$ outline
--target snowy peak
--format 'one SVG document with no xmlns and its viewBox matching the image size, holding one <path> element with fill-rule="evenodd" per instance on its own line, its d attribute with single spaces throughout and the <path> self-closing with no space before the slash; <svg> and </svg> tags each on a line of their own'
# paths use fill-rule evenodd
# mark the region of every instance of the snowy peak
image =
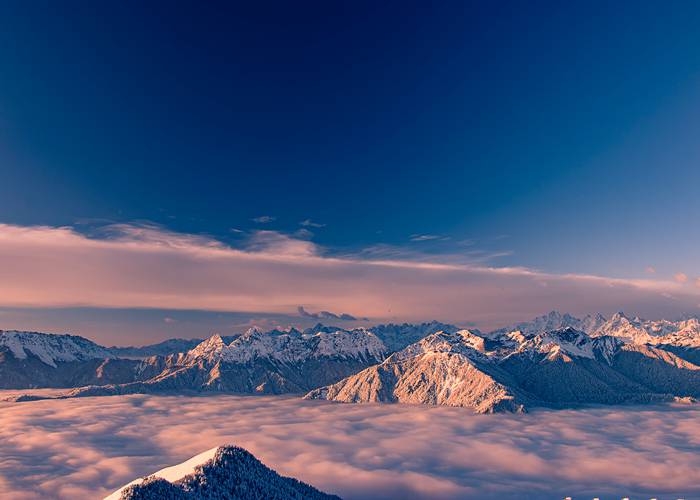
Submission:
<svg viewBox="0 0 700 500">
<path fill-rule="evenodd" d="M 667 350 L 648 346 L 630 346 L 618 338 L 607 336 L 592 337 L 571 327 L 535 333 L 525 333 L 519 330 L 498 335 L 479 335 L 469 331 L 435 333 L 391 356 L 387 360 L 333 384 L 313 390 L 306 395 L 306 399 L 320 399 L 352 403 L 363 402 L 389 402 L 434 404 L 468 407 L 480 413 L 503 411 L 522 411 L 527 405 L 561 407 L 584 404 L 647 403 L 657 401 L 668 401 L 677 396 L 700 396 L 700 367 Z"/>
<path fill-rule="evenodd" d="M 148 500 L 158 498 L 215 498 L 237 500 L 256 498 L 283 499 L 340 500 L 336 496 L 325 494 L 309 485 L 292 478 L 284 477 L 266 466 L 245 449 L 235 446 L 223 446 L 208 450 L 180 464 L 162 469 L 149 476 L 135 480 L 108 496 L 103 500 Z"/>
<path fill-rule="evenodd" d="M 590 335 L 591 334 L 596 331 L 607 321 L 605 317 L 601 313 L 597 313 L 594 315 L 587 315 L 580 320 L 579 330 L 584 332 Z"/>
<path fill-rule="evenodd" d="M 318 326 L 303 332 L 293 328 L 284 331 L 276 330 L 265 332 L 259 329 L 251 329 L 227 344 L 221 336 L 215 335 L 204 341 L 187 354 L 187 360 L 192 363 L 202 360 L 213 362 L 247 363 L 257 359 L 265 359 L 276 362 L 289 363 L 301 362 L 314 358 L 329 357 L 371 359 L 380 360 L 386 355 L 387 349 L 380 339 L 370 331 L 363 329 L 347 330 Z"/>
<path fill-rule="evenodd" d="M 306 336 L 305 338 L 315 344 L 314 351 L 314 356 L 328 356 L 355 357 L 368 355 L 373 358 L 378 359 L 383 358 L 387 351 L 385 344 L 371 331 L 362 329 L 357 329 L 349 331 L 342 330 L 330 331 L 323 331 L 311 336 Z"/>
<path fill-rule="evenodd" d="M 456 332 L 450 332 L 440 331 L 430 335 L 392 355 L 387 360 L 387 362 L 397 362 L 427 354 L 448 353 L 460 354 L 471 359 L 475 358 L 479 359 L 483 358 L 486 350 L 484 338 L 468 330 L 460 330 Z"/>
<path fill-rule="evenodd" d="M 0 330 L 0 347 L 8 348 L 17 359 L 26 359 L 29 353 L 37 357 L 44 363 L 55 368 L 59 362 L 83 361 L 89 359 L 96 359 L 113 358 L 114 356 L 108 349 L 98 345 L 91 341 L 82 337 L 71 335 L 64 335 L 17 331 L 6 331 Z"/>
<path fill-rule="evenodd" d="M 565 328 L 534 334 L 526 334 L 520 331 L 511 332 L 496 338 L 490 338 L 470 330 L 462 330 L 455 332 L 439 332 L 428 336 L 389 357 L 387 361 L 399 361 L 431 353 L 452 353 L 462 355 L 476 361 L 489 361 L 498 362 L 510 356 L 526 355 L 530 357 L 541 355 L 552 358 L 562 355 L 573 357 L 596 359 L 599 355 L 608 361 L 616 350 L 624 344 L 621 340 L 608 337 L 593 338 L 583 332 L 570 328 Z"/>
<path fill-rule="evenodd" d="M 595 359 L 597 354 L 609 361 L 617 349 L 623 345 L 621 341 L 608 337 L 602 337 L 595 339 L 583 332 L 570 328 L 566 328 L 546 332 L 532 336 L 519 338 L 520 344 L 517 349 L 517 353 L 545 354 L 550 360 L 561 355 L 584 358 Z"/>
<path fill-rule="evenodd" d="M 435 321 L 425 322 L 426 323 L 414 324 L 405 323 L 401 324 L 381 324 L 367 329 L 373 333 L 382 340 L 390 352 L 396 352 L 422 339 L 431 334 L 439 332 L 455 332 L 459 330 L 456 326 Z"/>
<path fill-rule="evenodd" d="M 572 328 L 589 334 L 596 330 L 601 324 L 605 322 L 605 318 L 599 314 L 593 316 L 589 315 L 581 319 L 575 317 L 567 313 L 562 314 L 557 311 L 552 311 L 547 314 L 537 317 L 530 321 L 519 323 L 513 326 L 500 329 L 491 333 L 491 335 L 497 337 L 515 331 L 519 331 L 526 335 L 532 335 L 549 331 L 559 330 L 568 328 Z"/>
<path fill-rule="evenodd" d="M 638 318 L 631 319 L 625 316 L 623 312 L 619 312 L 614 315 L 605 323 L 598 328 L 593 334 L 595 336 L 600 336 L 604 335 L 616 337 L 628 343 L 643 344 L 650 341 L 651 337 Z"/>
<path fill-rule="evenodd" d="M 616 337 L 627 343 L 634 344 L 669 345 L 692 348 L 700 348 L 700 319 L 692 317 L 678 321 L 660 320 L 644 320 L 637 317 L 631 319 L 619 312 L 593 332 L 594 336 L 606 335 Z"/>
<path fill-rule="evenodd" d="M 700 319 L 693 317 L 687 317 L 679 321 L 659 320 L 645 320 L 638 317 L 628 317 L 622 312 L 615 313 L 608 321 L 600 314 L 588 315 L 581 319 L 566 313 L 562 314 L 557 311 L 553 311 L 545 315 L 540 316 L 530 321 L 494 331 L 488 334 L 489 338 L 499 339 L 507 338 L 517 341 L 518 335 L 530 336 L 547 332 L 569 328 L 585 333 L 593 337 L 616 337 L 625 343 L 640 345 L 646 344 L 657 345 L 668 345 L 687 348 L 700 348 Z"/>
<path fill-rule="evenodd" d="M 256 359 L 266 359 L 277 362 L 290 363 L 301 362 L 308 359 L 330 357 L 382 361 L 388 354 L 402 349 L 436 332 L 458 332 L 458 327 L 433 321 L 420 324 L 389 324 L 366 328 L 357 328 L 348 330 L 319 323 L 302 331 L 292 328 L 265 332 L 255 327 L 230 341 L 219 336 L 210 337 L 188 352 L 187 359 L 192 363 L 203 360 L 210 362 L 221 361 L 235 363 L 246 363 Z"/>
<path fill-rule="evenodd" d="M 227 345 L 226 344 L 220 335 L 216 334 L 204 340 L 194 348 L 188 352 L 187 356 L 192 358 L 212 360 L 220 355 L 222 351 L 226 349 Z"/>
</svg>

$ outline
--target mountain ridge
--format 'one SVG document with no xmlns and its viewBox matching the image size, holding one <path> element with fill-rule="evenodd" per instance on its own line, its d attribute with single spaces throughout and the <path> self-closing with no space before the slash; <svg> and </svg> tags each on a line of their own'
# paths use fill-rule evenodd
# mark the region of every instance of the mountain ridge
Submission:
<svg viewBox="0 0 700 500">
<path fill-rule="evenodd" d="M 438 332 L 388 357 L 385 361 L 331 385 L 310 391 L 304 398 L 354 403 L 371 402 L 390 402 L 432 404 L 467 407 L 479 413 L 490 413 L 504 411 L 521 412 L 530 407 L 566 407 L 579 404 L 601 404 L 638 403 L 700 397 L 700 367 L 668 351 L 648 345 L 628 344 L 616 337 L 604 336 L 593 337 L 567 326 L 566 329 L 524 334 L 520 331 L 481 336 L 469 331 Z"/>
<path fill-rule="evenodd" d="M 520 411 L 539 406 L 567 406 L 578 404 L 658 401 L 699 396 L 695 387 L 700 359 L 700 322 L 694 317 L 678 321 L 629 319 L 621 312 L 607 319 L 598 314 L 579 318 L 553 311 L 532 320 L 485 333 L 435 321 L 417 324 L 391 324 L 349 329 L 319 324 L 302 330 L 291 327 L 266 331 L 255 327 L 233 336 L 213 335 L 186 351 L 137 359 L 119 358 L 110 350 L 81 337 L 32 333 L 4 335 L 10 340 L 0 344 L 0 385 L 4 388 L 63 387 L 70 390 L 58 397 L 80 397 L 139 393 L 222 392 L 249 394 L 306 394 L 307 398 L 357 402 L 372 401 L 423 403 L 471 407 L 479 412 Z M 42 396 L 18 396 L 14 400 L 31 400 Z"/>
</svg>

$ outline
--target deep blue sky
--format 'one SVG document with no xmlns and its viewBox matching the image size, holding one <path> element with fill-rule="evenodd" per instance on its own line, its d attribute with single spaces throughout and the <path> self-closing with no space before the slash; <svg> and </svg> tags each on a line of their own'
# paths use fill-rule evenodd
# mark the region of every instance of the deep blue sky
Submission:
<svg viewBox="0 0 700 500">
<path fill-rule="evenodd" d="M 466 251 L 457 242 L 473 239 L 472 249 L 513 252 L 490 263 L 521 265 L 559 272 L 586 272 L 617 276 L 640 276 L 649 265 L 663 273 L 698 274 L 700 157 L 700 5 L 696 2 L 494 2 L 467 3 L 353 2 L 186 3 L 124 2 L 15 2 L 0 6 L 0 223 L 70 225 L 83 220 L 152 221 L 177 231 L 203 233 L 233 242 L 232 228 L 247 230 L 262 226 L 250 220 L 266 214 L 278 218 L 265 228 L 293 232 L 305 218 L 327 225 L 313 230 L 316 243 L 341 251 L 383 243 L 451 253 Z M 443 242 L 408 242 L 413 233 L 450 236 Z"/>
</svg>

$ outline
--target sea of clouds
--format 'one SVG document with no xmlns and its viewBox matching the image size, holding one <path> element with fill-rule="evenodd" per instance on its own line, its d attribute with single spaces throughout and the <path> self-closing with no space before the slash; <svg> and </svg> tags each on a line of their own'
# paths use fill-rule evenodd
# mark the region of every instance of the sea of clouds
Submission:
<svg viewBox="0 0 700 500">
<path fill-rule="evenodd" d="M 543 410 L 524 415 L 475 415 L 458 408 L 393 405 L 348 405 L 284 397 L 180 396 L 125 396 L 0 404 L 0 491 L 3 499 L 68 498 L 100 498 L 133 479 L 187 459 L 214 446 L 231 442 L 246 448 L 281 474 L 293 476 L 348 499 L 423 498 L 531 499 L 600 498 L 699 498 L 700 494 L 700 406 L 688 405 L 612 408 L 557 411 Z"/>
</svg>

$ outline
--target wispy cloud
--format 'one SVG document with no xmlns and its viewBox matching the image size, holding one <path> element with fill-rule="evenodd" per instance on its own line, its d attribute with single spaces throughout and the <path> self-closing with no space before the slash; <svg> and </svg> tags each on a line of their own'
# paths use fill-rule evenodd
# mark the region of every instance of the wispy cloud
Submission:
<svg viewBox="0 0 700 500">
<path fill-rule="evenodd" d="M 133 479 L 183 461 L 207 449 L 227 443 L 240 445 L 282 474 L 296 477 L 325 491 L 356 500 L 406 498 L 443 500 L 469 498 L 508 500 L 573 496 L 577 498 L 699 498 L 700 492 L 696 471 L 700 468 L 700 411 L 696 406 L 592 409 L 573 411 L 537 411 L 524 415 L 472 415 L 466 409 L 409 405 L 352 405 L 300 400 L 296 398 L 215 396 L 184 397 L 135 395 L 126 397 L 90 398 L 0 405 L 0 488 L 4 496 L 20 500 L 47 497 L 60 499 L 100 498 Z"/>
<path fill-rule="evenodd" d="M 346 313 L 342 313 L 338 314 L 327 311 L 322 311 L 315 313 L 310 312 L 306 310 L 303 306 L 298 306 L 297 310 L 300 316 L 313 319 L 324 320 L 356 321 L 361 320 L 367 321 L 367 318 L 358 318 L 352 315 Z"/>
<path fill-rule="evenodd" d="M 302 221 L 299 223 L 301 226 L 308 227 L 321 228 L 326 226 L 326 224 L 323 224 L 315 222 L 310 219 L 305 219 L 307 220 Z"/>
<path fill-rule="evenodd" d="M 656 271 L 655 267 L 651 266 L 647 266 L 645 269 L 645 272 L 648 274 L 655 274 L 656 272 Z"/>
<path fill-rule="evenodd" d="M 276 220 L 276 216 L 262 215 L 264 216 L 259 216 L 252 219 L 253 221 L 257 223 L 266 224 L 272 222 Z"/>
<path fill-rule="evenodd" d="M 414 234 L 410 236 L 410 241 L 416 242 L 429 241 L 439 240 L 440 241 L 446 241 L 451 238 L 448 236 L 444 236 L 432 234 Z"/>
<path fill-rule="evenodd" d="M 245 249 L 248 256 L 279 258 L 287 259 L 297 257 L 313 257 L 318 255 L 318 247 L 311 242 L 295 238 L 280 232 L 264 230 L 266 231 L 257 231 L 253 233 L 247 242 Z M 231 255 L 241 256 L 238 250 L 229 249 L 229 252 L 235 252 Z"/>
<path fill-rule="evenodd" d="M 313 237 L 314 233 L 311 231 L 305 228 L 301 228 L 294 232 L 294 236 L 298 238 L 305 239 L 309 239 Z"/>
<path fill-rule="evenodd" d="M 647 316 L 673 315 L 696 309 L 700 289 L 673 280 L 649 279 L 623 279 L 581 274 L 558 274 L 520 267 L 494 267 L 486 263 L 491 254 L 430 254 L 386 246 L 341 256 L 308 241 L 274 231 L 254 231 L 237 249 L 207 236 L 175 233 L 153 225 L 110 225 L 89 237 L 69 227 L 19 226 L 0 224 L 0 307 L 91 307 L 185 309 L 274 314 L 294 314 L 300 302 L 325 311 L 357 311 L 376 319 L 422 320 L 436 318 L 447 321 L 475 321 L 483 327 L 498 326 L 555 308 L 577 313 L 623 309 Z"/>
</svg>

